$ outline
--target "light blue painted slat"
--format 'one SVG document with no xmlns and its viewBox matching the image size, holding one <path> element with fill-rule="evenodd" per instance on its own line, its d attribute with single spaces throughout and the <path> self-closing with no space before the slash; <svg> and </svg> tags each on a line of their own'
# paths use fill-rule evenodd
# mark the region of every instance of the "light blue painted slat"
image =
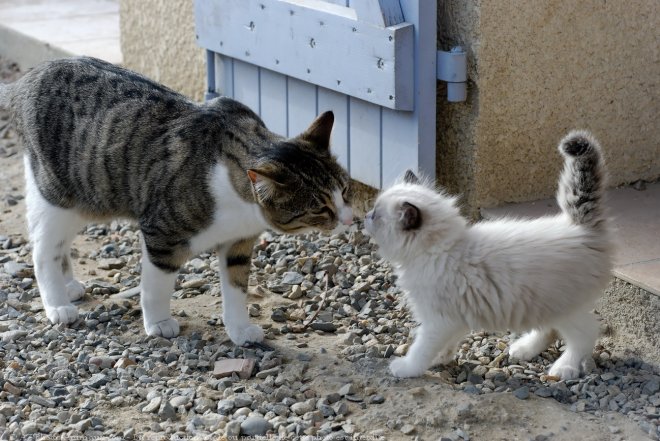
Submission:
<svg viewBox="0 0 660 441">
<path fill-rule="evenodd" d="M 331 90 L 319 87 L 318 90 L 318 114 L 322 113 L 328 110 L 332 110 L 335 118 L 332 134 L 331 144 L 333 153 L 336 155 L 341 165 L 350 171 L 349 164 L 349 136 L 348 128 L 349 124 L 348 103 L 348 97 L 343 94 L 335 92 Z"/>
<path fill-rule="evenodd" d="M 352 177 L 366 184 L 377 188 L 381 188 L 381 107 L 355 98 L 350 98 L 350 160 Z"/>
<path fill-rule="evenodd" d="M 417 172 L 419 168 L 418 157 L 418 128 L 416 116 L 409 112 L 398 112 L 383 108 L 382 115 L 382 184 L 385 188 L 392 184 L 405 170 L 410 169 Z"/>
<path fill-rule="evenodd" d="M 287 119 L 287 81 L 286 76 L 263 68 L 261 70 L 261 116 L 268 128 L 272 131 L 283 136 L 287 135 L 288 124 Z"/>
<path fill-rule="evenodd" d="M 219 54 L 215 54 L 215 64 L 216 86 L 216 92 L 221 95 L 233 98 L 234 95 L 233 90 L 233 59 Z"/>
<path fill-rule="evenodd" d="M 338 5 L 344 6 L 348 6 L 348 0 L 324 0 L 325 2 L 332 3 Z"/>
<path fill-rule="evenodd" d="M 406 21 L 414 24 L 414 101 L 415 105 L 413 115 L 416 120 L 417 144 L 418 169 L 430 178 L 435 179 L 436 173 L 436 78 L 437 24 L 437 1 L 413 0 L 415 1 L 400 1 L 401 7 Z"/>
<path fill-rule="evenodd" d="M 293 137 L 305 131 L 317 115 L 317 101 L 316 86 L 293 78 L 288 77 L 288 136 Z"/>
<path fill-rule="evenodd" d="M 256 66 L 242 62 L 238 60 L 234 60 L 234 67 L 233 71 L 234 75 L 234 98 L 252 109 L 256 113 L 260 113 L 259 86 L 259 68 Z"/>
</svg>

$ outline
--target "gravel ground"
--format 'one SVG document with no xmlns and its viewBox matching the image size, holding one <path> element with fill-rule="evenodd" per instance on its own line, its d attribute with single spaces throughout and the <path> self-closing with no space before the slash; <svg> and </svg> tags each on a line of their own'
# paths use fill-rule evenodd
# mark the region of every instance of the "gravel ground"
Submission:
<svg viewBox="0 0 660 441">
<path fill-rule="evenodd" d="M 221 302 L 214 254 L 201 254 L 181 270 L 173 298 L 173 310 L 182 325 L 182 335 L 171 340 L 144 336 L 138 297 L 140 246 L 135 226 L 126 222 L 89 225 L 74 242 L 75 274 L 85 283 L 87 294 L 79 303 L 80 319 L 70 327 L 48 325 L 34 277 L 25 229 L 21 154 L 13 131 L 7 127 L 7 114 L 0 111 L 0 389 L 0 439 L 97 437 L 134 439 L 148 435 L 158 439 L 235 437 L 241 435 L 278 435 L 283 439 L 411 439 L 474 440 L 514 439 L 527 440 L 658 440 L 660 436 L 660 370 L 657 364 L 618 355 L 610 347 L 596 346 L 592 373 L 578 380 L 560 381 L 543 374 L 563 349 L 560 340 L 530 363 L 509 359 L 507 347 L 514 334 L 477 332 L 465 337 L 452 365 L 432 369 L 423 379 L 397 380 L 387 372 L 388 359 L 406 352 L 414 327 L 396 286 L 394 274 L 356 224 L 348 233 L 330 237 L 321 235 L 282 236 L 265 233 L 255 249 L 251 279 L 250 316 L 266 330 L 266 347 L 236 348 L 227 338 L 220 318 Z M 254 360 L 255 367 L 242 378 L 236 373 L 224 377 L 213 369 L 216 363 L 234 359 Z M 19 74 L 0 59 L 0 79 L 5 82 Z"/>
</svg>

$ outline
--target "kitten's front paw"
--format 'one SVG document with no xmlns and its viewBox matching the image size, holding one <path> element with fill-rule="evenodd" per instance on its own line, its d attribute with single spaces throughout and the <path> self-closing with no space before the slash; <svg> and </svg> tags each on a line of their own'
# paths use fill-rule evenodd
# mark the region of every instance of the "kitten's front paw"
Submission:
<svg viewBox="0 0 660 441">
<path fill-rule="evenodd" d="M 148 325 L 145 324 L 146 333 L 151 336 L 161 336 L 165 338 L 170 338 L 178 336 L 180 330 L 178 322 L 173 318 L 168 319 L 164 320 Z"/>
<path fill-rule="evenodd" d="M 535 349 L 525 342 L 524 338 L 520 338 L 510 345 L 509 352 L 509 357 L 524 361 L 528 361 L 538 355 Z"/>
<path fill-rule="evenodd" d="M 422 368 L 412 360 L 409 359 L 409 357 L 405 357 L 401 358 L 394 359 L 390 364 L 390 370 L 395 377 L 402 378 L 420 377 L 427 370 L 424 368 Z"/>
<path fill-rule="evenodd" d="M 75 322 L 78 318 L 78 311 L 76 306 L 72 305 L 68 305 L 64 306 L 52 307 L 45 306 L 46 314 L 50 322 L 54 324 L 60 324 L 58 323 L 69 324 Z"/>
<path fill-rule="evenodd" d="M 73 301 L 80 300 L 78 299 L 82 298 L 85 292 L 85 286 L 80 282 L 76 280 L 70 280 L 66 285 L 67 293 L 70 300 Z"/>
<path fill-rule="evenodd" d="M 235 326 L 227 325 L 226 327 L 228 335 L 234 344 L 241 346 L 249 342 L 258 343 L 262 342 L 264 338 L 264 333 L 262 329 L 259 325 L 249 324 L 241 326 Z"/>
<path fill-rule="evenodd" d="M 564 380 L 570 380 L 574 379 L 579 378 L 580 374 L 580 367 L 572 365 L 568 363 L 564 362 L 560 358 L 552 365 L 547 375 L 558 377 Z"/>
</svg>

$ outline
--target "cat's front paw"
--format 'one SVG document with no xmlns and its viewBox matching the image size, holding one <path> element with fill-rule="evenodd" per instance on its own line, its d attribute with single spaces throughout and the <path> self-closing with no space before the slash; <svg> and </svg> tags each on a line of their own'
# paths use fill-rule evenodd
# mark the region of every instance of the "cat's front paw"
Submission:
<svg viewBox="0 0 660 441">
<path fill-rule="evenodd" d="M 425 368 L 421 367 L 416 363 L 408 357 L 394 359 L 390 364 L 390 370 L 395 377 L 402 378 L 407 378 L 418 377 L 422 375 L 426 370 Z"/>
<path fill-rule="evenodd" d="M 173 318 L 169 318 L 152 324 L 145 324 L 146 333 L 151 336 L 161 336 L 165 338 L 170 338 L 178 336 L 180 330 L 178 322 Z"/>
<path fill-rule="evenodd" d="M 52 324 L 60 324 L 58 323 L 69 324 L 75 322 L 78 318 L 78 310 L 76 306 L 72 305 L 67 305 L 63 306 L 53 307 L 45 306 L 45 308 L 47 317 Z"/>
<path fill-rule="evenodd" d="M 264 333 L 262 329 L 259 325 L 249 324 L 245 325 L 226 325 L 227 332 L 232 342 L 237 345 L 241 346 L 247 343 L 261 343 L 264 339 Z"/>
<path fill-rule="evenodd" d="M 563 380 L 570 380 L 579 378 L 580 374 L 580 365 L 576 366 L 567 362 L 563 362 L 561 358 L 552 365 L 548 373 L 548 375 L 561 378 Z"/>
<path fill-rule="evenodd" d="M 76 280 L 70 280 L 66 285 L 67 293 L 70 300 L 73 301 L 80 300 L 78 299 L 82 298 L 85 292 L 85 286 L 80 282 Z"/>
<path fill-rule="evenodd" d="M 537 356 L 538 354 L 535 347 L 533 347 L 525 341 L 525 337 L 520 338 L 510 345 L 509 352 L 509 357 L 524 361 L 528 361 Z"/>
</svg>

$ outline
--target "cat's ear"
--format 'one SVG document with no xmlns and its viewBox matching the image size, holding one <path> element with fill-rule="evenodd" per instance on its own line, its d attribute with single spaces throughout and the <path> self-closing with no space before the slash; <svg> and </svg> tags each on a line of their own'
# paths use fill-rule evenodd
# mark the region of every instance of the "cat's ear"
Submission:
<svg viewBox="0 0 660 441">
<path fill-rule="evenodd" d="M 405 173 L 404 177 L 403 179 L 405 183 L 414 184 L 419 184 L 420 182 L 419 178 L 416 176 L 412 170 L 408 169 Z"/>
<path fill-rule="evenodd" d="M 300 135 L 300 138 L 311 143 L 321 150 L 328 150 L 330 146 L 330 138 L 334 121 L 334 115 L 332 111 L 326 111 L 315 119 L 306 131 Z"/>
<path fill-rule="evenodd" d="M 258 200 L 262 202 L 271 198 L 271 197 L 276 190 L 283 185 L 272 172 L 264 169 L 248 169 L 247 174 L 252 186 L 254 193 Z"/>
<path fill-rule="evenodd" d="M 401 207 L 399 212 L 400 214 L 399 222 L 400 222 L 402 230 L 407 231 L 414 230 L 418 229 L 421 225 L 422 220 L 420 210 L 415 206 L 407 202 L 404 202 Z"/>
</svg>

